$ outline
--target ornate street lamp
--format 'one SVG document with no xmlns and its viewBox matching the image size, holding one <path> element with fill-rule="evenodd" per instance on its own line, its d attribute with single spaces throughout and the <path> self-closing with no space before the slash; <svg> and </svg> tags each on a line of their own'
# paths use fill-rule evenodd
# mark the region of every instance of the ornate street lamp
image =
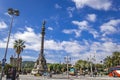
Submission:
<svg viewBox="0 0 120 80">
<path fill-rule="evenodd" d="M 69 80 L 69 65 L 71 58 L 68 56 L 64 57 L 64 58 L 67 65 L 67 77 Z"/>
<path fill-rule="evenodd" d="M 5 70 L 3 70 L 5 65 L 7 53 L 9 41 L 12 28 L 12 24 L 13 22 L 14 16 L 19 16 L 19 11 L 17 10 L 15 10 L 11 8 L 8 9 L 8 14 L 12 16 L 12 21 L 11 19 L 10 27 L 8 35 L 7 44 L 6 46 L 4 58 L 2 60 L 2 65 L 1 76 L 0 80 L 2 80 L 3 71 Z"/>
<path fill-rule="evenodd" d="M 93 57 L 92 56 L 90 53 L 90 58 L 88 58 L 88 60 L 90 64 L 90 76 L 93 77 L 93 62 L 97 61 L 96 60 L 95 57 L 95 53 Z M 97 70 L 96 67 L 95 65 L 95 70 Z"/>
</svg>

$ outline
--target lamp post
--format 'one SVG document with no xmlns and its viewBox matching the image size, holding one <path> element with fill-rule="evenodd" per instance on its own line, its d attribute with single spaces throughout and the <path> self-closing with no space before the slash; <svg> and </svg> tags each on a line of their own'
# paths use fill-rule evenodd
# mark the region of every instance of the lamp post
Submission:
<svg viewBox="0 0 120 80">
<path fill-rule="evenodd" d="M 8 9 L 8 14 L 12 16 L 12 19 L 10 25 L 8 36 L 7 43 L 5 51 L 4 58 L 2 60 L 2 65 L 1 76 L 0 80 L 2 80 L 2 77 L 3 73 L 6 60 L 7 53 L 9 41 L 12 28 L 12 27 L 14 16 L 19 16 L 19 10 L 15 10 L 11 8 Z"/>
<path fill-rule="evenodd" d="M 71 59 L 69 56 L 68 56 L 64 57 L 64 58 L 67 65 L 67 77 L 69 80 L 69 63 Z"/>
<path fill-rule="evenodd" d="M 93 77 L 93 71 L 92 66 L 93 68 L 93 62 L 92 64 L 93 58 L 92 59 L 91 54 L 89 59 L 88 57 L 88 60 L 90 64 L 90 76 Z"/>
</svg>

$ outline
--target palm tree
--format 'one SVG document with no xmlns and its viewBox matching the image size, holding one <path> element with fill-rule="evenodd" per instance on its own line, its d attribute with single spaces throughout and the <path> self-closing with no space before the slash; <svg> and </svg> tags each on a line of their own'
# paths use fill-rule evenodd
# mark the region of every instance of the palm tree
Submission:
<svg viewBox="0 0 120 80">
<path fill-rule="evenodd" d="M 104 59 L 104 63 L 109 69 L 109 67 L 113 67 L 119 65 L 120 63 L 120 52 L 112 52 L 114 53 L 110 56 L 108 56 Z"/>
<path fill-rule="evenodd" d="M 113 66 L 113 61 L 111 56 L 107 56 L 104 60 L 104 64 L 105 64 L 107 68 L 109 68 Z"/>
<path fill-rule="evenodd" d="M 114 66 L 116 66 L 120 64 L 120 59 L 119 61 L 120 57 L 120 52 L 113 52 L 112 57 L 114 61 Z"/>
<path fill-rule="evenodd" d="M 20 53 L 24 50 L 25 46 L 24 43 L 26 42 L 20 39 L 17 40 L 15 40 L 13 48 L 14 48 L 17 55 L 17 62 L 18 60 L 17 64 L 17 68 L 19 68 L 19 59 Z"/>
</svg>

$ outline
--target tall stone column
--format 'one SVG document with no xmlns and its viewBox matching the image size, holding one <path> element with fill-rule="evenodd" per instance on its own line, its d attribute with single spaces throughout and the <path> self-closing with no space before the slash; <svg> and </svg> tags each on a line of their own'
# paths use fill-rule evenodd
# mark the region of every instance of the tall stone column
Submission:
<svg viewBox="0 0 120 80">
<path fill-rule="evenodd" d="M 39 70 L 41 72 L 43 72 L 47 70 L 47 66 L 46 61 L 44 54 L 44 41 L 45 29 L 45 20 L 42 25 L 41 40 L 41 48 L 38 60 Z"/>
<path fill-rule="evenodd" d="M 47 67 L 46 60 L 44 54 L 44 43 L 45 29 L 45 20 L 42 24 L 41 38 L 41 47 L 39 56 L 34 66 L 34 68 L 33 68 L 31 73 L 36 74 L 35 72 L 37 71 L 38 74 L 42 74 L 42 73 L 47 71 Z"/>
</svg>

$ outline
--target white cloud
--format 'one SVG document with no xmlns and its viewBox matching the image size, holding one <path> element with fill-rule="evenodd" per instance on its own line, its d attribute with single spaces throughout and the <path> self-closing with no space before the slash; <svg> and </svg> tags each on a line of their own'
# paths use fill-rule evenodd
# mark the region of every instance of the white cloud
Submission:
<svg viewBox="0 0 120 80">
<path fill-rule="evenodd" d="M 86 29 L 88 26 L 88 22 L 86 21 L 80 21 L 82 22 L 76 21 L 72 21 L 72 23 L 78 26 L 79 26 L 80 29 Z"/>
<path fill-rule="evenodd" d="M 90 58 L 90 54 L 93 59 L 95 55 L 95 58 L 97 60 L 92 62 L 98 63 L 102 60 L 107 56 L 109 56 L 113 53 L 112 52 L 116 51 L 120 51 L 120 45 L 116 43 L 110 42 L 107 41 L 102 43 L 100 42 L 94 42 L 90 41 L 89 43 L 87 40 L 87 44 L 83 45 L 81 44 L 86 43 L 86 40 L 85 42 L 79 43 L 77 43 L 78 44 L 74 46 L 74 45 L 75 43 L 72 44 L 73 46 L 72 46 L 68 44 L 68 46 L 66 45 L 68 47 L 65 48 L 67 52 L 68 49 L 68 52 L 66 53 L 71 53 L 70 56 L 70 57 L 74 59 L 73 62 L 75 59 L 75 61 L 80 59 L 87 60 L 87 58 Z M 74 47 L 76 48 L 73 48 Z"/>
<path fill-rule="evenodd" d="M 56 4 L 55 3 L 55 8 L 58 9 L 62 8 L 60 5 Z"/>
<path fill-rule="evenodd" d="M 85 50 L 85 47 L 80 45 L 79 44 L 77 41 L 65 41 L 61 42 L 61 45 L 66 52 L 69 53 L 78 53 L 83 50 Z"/>
<path fill-rule="evenodd" d="M 86 6 L 90 7 L 94 9 L 101 10 L 109 10 L 112 4 L 111 4 L 110 0 L 72 0 L 75 4 L 77 9 L 78 8 L 79 9 L 85 7 Z"/>
<path fill-rule="evenodd" d="M 97 31 L 88 25 L 88 22 L 84 20 L 85 21 L 78 22 L 80 21 L 72 21 L 73 24 L 78 26 L 78 29 L 71 29 L 67 30 L 69 29 L 65 29 L 64 28 L 63 33 L 70 34 L 75 33 L 75 37 L 80 37 L 81 36 L 81 32 L 86 30 L 87 31 L 92 34 L 94 38 L 100 37 L 99 36 L 99 35 Z"/>
<path fill-rule="evenodd" d="M 104 47 L 102 49 L 106 51 L 107 52 L 109 52 L 120 51 L 120 45 L 116 44 L 118 43 L 109 42 L 105 42 L 105 44 L 104 42 L 102 46 Z"/>
<path fill-rule="evenodd" d="M 21 57 L 25 60 L 36 60 L 36 58 L 32 56 L 24 55 Z"/>
<path fill-rule="evenodd" d="M 70 34 L 75 33 L 75 37 L 79 37 L 81 34 L 81 30 L 72 29 L 68 30 L 69 29 L 64 29 L 62 32 L 66 34 Z"/>
<path fill-rule="evenodd" d="M 73 14 L 72 14 L 75 9 L 74 7 L 68 7 L 67 9 L 69 16 L 69 17 L 73 17 Z"/>
<path fill-rule="evenodd" d="M 0 30 L 4 29 L 8 27 L 7 24 L 3 21 L 1 21 L 0 24 Z"/>
<path fill-rule="evenodd" d="M 79 37 L 80 36 L 82 31 L 87 30 L 89 26 L 88 27 L 88 22 L 86 21 L 80 21 L 82 22 L 76 21 L 72 21 L 73 24 L 78 26 L 79 29 L 74 30 L 74 31 L 76 35 L 76 37 Z"/>
<path fill-rule="evenodd" d="M 86 50 L 85 54 L 82 54 L 82 56 L 86 54 L 86 58 L 87 56 L 90 57 L 89 55 L 91 54 L 93 58 L 94 56 L 95 55 L 97 63 L 100 63 L 98 62 L 102 60 L 107 56 L 109 56 L 113 53 L 111 52 L 120 51 L 120 45 L 119 44 L 108 41 L 102 43 L 100 42 L 93 42 L 89 43 L 89 47 L 87 48 L 90 48 L 90 51 L 87 52 Z"/>
<path fill-rule="evenodd" d="M 87 20 L 94 22 L 96 21 L 96 15 L 94 14 L 88 14 L 87 16 Z"/>
<path fill-rule="evenodd" d="M 46 59 L 47 63 L 58 63 L 58 61 L 56 60 L 50 59 Z"/>
<path fill-rule="evenodd" d="M 94 38 L 100 37 L 99 36 L 98 32 L 90 27 L 89 26 L 87 21 L 80 21 L 82 22 L 77 21 L 73 21 L 71 22 L 79 27 L 79 32 L 77 29 L 76 33 L 77 32 L 80 34 L 77 36 L 81 36 L 80 35 L 83 30 L 86 30 L 93 35 Z"/>
<path fill-rule="evenodd" d="M 51 27 L 47 27 L 49 28 L 47 29 L 52 31 L 54 29 Z"/>
<path fill-rule="evenodd" d="M 21 39 L 25 41 L 26 49 L 30 49 L 38 51 L 39 49 L 40 51 L 40 34 L 36 34 L 32 28 L 28 27 L 26 27 L 26 32 L 25 30 L 22 34 L 22 32 L 18 32 L 14 34 L 11 34 L 9 45 L 9 48 L 13 48 L 13 44 L 15 40 L 20 39 Z M 0 41 L 1 43 L 1 47 L 0 45 L 1 48 L 5 48 L 6 47 L 7 37 L 2 40 L 4 41 Z M 39 43 L 39 44 L 38 45 L 38 43 Z"/>
<path fill-rule="evenodd" d="M 14 34 L 14 38 L 17 39 L 22 39 L 28 42 L 38 42 L 39 38 L 40 38 L 40 34 L 36 34 L 32 28 L 28 27 L 26 27 L 26 32 L 25 30 L 22 34 L 22 32 L 18 32 Z"/>
<path fill-rule="evenodd" d="M 33 32 L 35 30 L 31 29 L 33 28 L 27 27 L 26 28 L 28 32 Z"/>
<path fill-rule="evenodd" d="M 103 41 L 112 41 L 112 39 L 105 36 L 100 39 Z"/>
<path fill-rule="evenodd" d="M 5 12 L 4 15 L 11 17 L 13 17 L 9 14 L 8 13 L 8 12 Z"/>
<path fill-rule="evenodd" d="M 0 41 L 0 48 L 5 48 L 6 46 L 6 42 L 5 42 L 1 40 Z"/>
<path fill-rule="evenodd" d="M 22 32 L 18 32 L 14 34 L 13 36 L 14 39 L 22 39 L 23 40 L 26 41 L 26 47 L 28 49 L 40 50 L 38 47 L 40 47 L 40 43 L 39 43 L 40 42 L 40 34 L 36 34 L 33 29 L 29 27 L 26 27 L 26 31 L 25 31 L 22 33 Z M 38 43 L 39 43 L 39 44 Z"/>
<path fill-rule="evenodd" d="M 89 34 L 90 32 L 93 36 L 95 38 L 99 37 L 99 34 L 96 30 L 92 29 L 87 30 L 89 31 Z"/>
<path fill-rule="evenodd" d="M 105 23 L 102 25 L 100 27 L 101 32 L 103 32 L 103 36 L 106 36 L 106 34 L 111 34 L 115 33 L 119 31 L 117 28 L 118 24 L 120 24 L 120 19 L 115 19 L 117 20 L 110 20 L 109 22 Z"/>
<path fill-rule="evenodd" d="M 63 32 L 67 34 L 73 34 L 71 33 L 75 31 L 71 29 L 71 30 L 64 29 Z"/>
<path fill-rule="evenodd" d="M 45 40 L 45 49 L 52 50 L 62 50 L 63 49 L 60 43 L 61 42 L 56 42 L 53 40 Z"/>
<path fill-rule="evenodd" d="M 63 41 L 61 42 L 57 41 L 50 39 L 52 40 L 46 40 L 45 38 L 45 45 L 44 43 L 45 48 L 45 52 L 46 50 L 48 51 L 52 51 L 60 53 L 61 50 L 62 52 L 63 50 L 64 54 L 69 54 L 71 58 L 75 59 L 71 62 L 81 59 L 86 59 L 91 56 L 90 55 L 91 53 L 95 53 L 96 50 L 96 60 L 99 61 L 105 57 L 111 54 L 112 54 L 112 52 L 116 51 L 120 51 L 120 45 L 116 43 L 111 42 L 113 41 L 96 42 L 91 41 L 87 40 L 79 41 L 72 40 L 74 41 Z M 13 46 L 13 44 L 14 40 L 18 39 L 22 39 L 25 40 L 26 49 L 28 49 L 38 51 L 40 50 L 40 45 L 41 43 L 40 38 L 40 34 L 37 34 L 33 31 L 35 30 L 29 27 L 26 27 L 26 30 L 23 32 L 18 32 L 14 34 L 11 35 L 10 44 L 9 43 L 9 48 L 12 48 Z M 0 48 L 5 48 L 6 46 L 6 39 L 5 37 L 4 41 L 0 41 L 1 45 L 0 43 Z M 35 58 L 31 56 L 25 55 L 21 56 L 27 60 L 31 58 L 31 59 L 35 60 Z M 59 61 L 53 60 L 53 58 L 47 59 L 48 62 L 57 62 Z M 50 52 L 49 54 L 45 55 L 47 56 L 51 56 Z M 64 55 L 58 54 L 57 55 L 58 56 L 62 56 Z M 82 25 L 86 25 L 85 23 L 83 24 L 82 22 Z M 53 57 L 56 56 L 56 55 L 52 55 Z M 55 52 L 54 54 L 56 54 Z"/>
</svg>

